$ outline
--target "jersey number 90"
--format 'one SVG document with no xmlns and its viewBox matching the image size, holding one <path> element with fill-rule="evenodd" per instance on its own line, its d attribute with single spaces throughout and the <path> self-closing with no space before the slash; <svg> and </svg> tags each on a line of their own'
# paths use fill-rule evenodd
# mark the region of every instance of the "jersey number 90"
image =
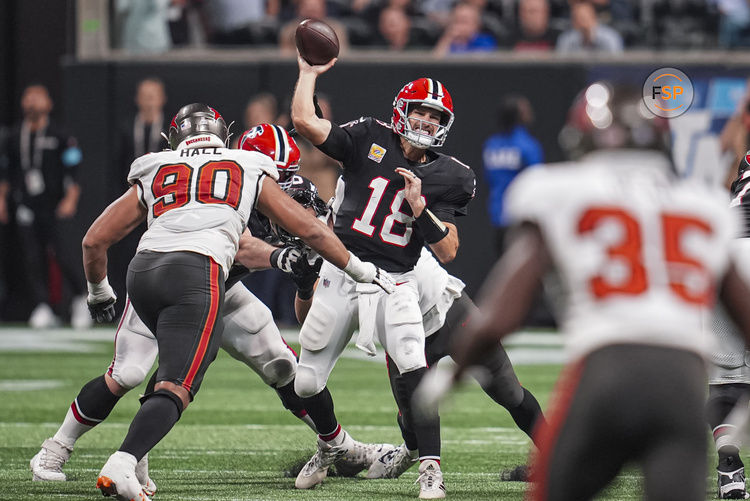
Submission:
<svg viewBox="0 0 750 501">
<path fill-rule="evenodd" d="M 208 162 L 197 169 L 195 188 L 191 189 L 193 181 L 193 168 L 184 163 L 168 164 L 160 167 L 153 180 L 151 190 L 155 201 L 152 209 L 154 219 L 170 210 L 187 205 L 193 197 L 198 203 L 228 205 L 237 211 L 241 200 L 244 178 L 243 168 L 236 162 L 227 160 Z"/>
</svg>

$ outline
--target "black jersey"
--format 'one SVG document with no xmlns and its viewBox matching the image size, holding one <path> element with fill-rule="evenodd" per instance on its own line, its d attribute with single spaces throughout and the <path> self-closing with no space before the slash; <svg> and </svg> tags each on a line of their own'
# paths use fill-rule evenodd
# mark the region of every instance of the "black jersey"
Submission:
<svg viewBox="0 0 750 501">
<path fill-rule="evenodd" d="M 415 266 L 425 241 L 418 227 L 414 226 L 411 208 L 404 198 L 405 180 L 394 170 L 399 167 L 412 170 L 421 180 L 426 207 L 442 221 L 455 224 L 455 217 L 466 215 L 466 205 L 474 197 L 476 183 L 473 171 L 455 158 L 427 150 L 427 163 L 419 164 L 408 160 L 403 154 L 400 144 L 400 136 L 393 132 L 390 125 L 372 118 L 361 118 L 340 127 L 334 126 L 325 142 L 318 147 L 325 153 L 343 163 L 344 196 L 337 192 L 334 231 L 349 250 L 363 260 L 371 262 L 387 271 L 398 273 L 409 271 Z"/>
<path fill-rule="evenodd" d="M 749 150 L 740 162 L 738 169 L 738 177 L 732 184 L 730 189 L 732 198 L 731 206 L 740 211 L 742 222 L 742 227 L 741 236 L 744 238 L 750 238 L 750 160 L 750 152 Z"/>
</svg>

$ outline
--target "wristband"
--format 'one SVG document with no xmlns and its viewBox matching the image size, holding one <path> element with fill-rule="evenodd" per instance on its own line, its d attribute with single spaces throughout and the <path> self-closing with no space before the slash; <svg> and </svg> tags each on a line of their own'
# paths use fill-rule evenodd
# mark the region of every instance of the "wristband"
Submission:
<svg viewBox="0 0 750 501">
<path fill-rule="evenodd" d="M 87 282 L 87 287 L 89 295 L 96 297 L 107 293 L 112 290 L 106 275 L 103 280 L 98 283 Z"/>
<path fill-rule="evenodd" d="M 446 225 L 441 222 L 433 213 L 426 208 L 422 212 L 422 214 L 414 220 L 415 223 L 421 232 L 425 240 L 429 244 L 433 244 L 438 242 L 448 235 L 449 231 Z"/>
</svg>

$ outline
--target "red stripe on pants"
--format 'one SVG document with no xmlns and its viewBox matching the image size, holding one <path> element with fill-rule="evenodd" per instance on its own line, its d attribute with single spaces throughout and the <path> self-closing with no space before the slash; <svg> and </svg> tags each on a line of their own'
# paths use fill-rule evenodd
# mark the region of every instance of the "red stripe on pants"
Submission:
<svg viewBox="0 0 750 501">
<path fill-rule="evenodd" d="M 567 367 L 557 383 L 554 395 L 554 405 L 548 417 L 546 426 L 537 426 L 535 431 L 536 437 L 535 443 L 539 446 L 538 454 L 534 460 L 530 473 L 531 488 L 528 492 L 527 499 L 531 501 L 541 501 L 547 499 L 549 473 L 552 456 L 560 434 L 569 412 L 572 401 L 579 384 L 584 365 L 584 360 Z"/>
<path fill-rule="evenodd" d="M 216 321 L 220 298 L 219 293 L 218 279 L 219 275 L 219 265 L 210 259 L 211 266 L 210 275 L 210 308 L 200 339 L 199 344 L 187 375 L 182 385 L 186 389 L 190 391 L 195 376 L 199 369 L 205 355 L 211 336 Z"/>
<path fill-rule="evenodd" d="M 107 371 L 108 376 L 112 376 L 113 370 L 116 360 L 116 352 L 117 338 L 123 324 L 130 305 L 129 295 L 126 300 L 126 304 L 123 310 L 122 315 L 115 333 L 114 340 L 114 349 L 113 358 L 111 363 Z"/>
</svg>

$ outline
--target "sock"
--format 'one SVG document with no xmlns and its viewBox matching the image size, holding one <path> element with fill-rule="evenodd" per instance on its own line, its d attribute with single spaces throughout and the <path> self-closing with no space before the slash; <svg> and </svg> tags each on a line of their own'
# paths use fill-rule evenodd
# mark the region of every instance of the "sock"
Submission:
<svg viewBox="0 0 750 501">
<path fill-rule="evenodd" d="M 427 460 L 431 460 L 436 461 L 439 467 L 441 463 L 440 457 L 438 456 L 420 456 L 419 459 L 420 464 Z"/>
<path fill-rule="evenodd" d="M 522 402 L 516 407 L 507 409 L 518 427 L 530 437 L 537 447 L 539 446 L 534 437 L 534 429 L 543 424 L 544 426 L 545 420 L 539 404 L 535 397 L 525 388 L 523 388 L 524 396 Z"/>
<path fill-rule="evenodd" d="M 133 455 L 138 461 L 160 441 L 172 428 L 180 418 L 181 410 L 176 406 L 176 401 L 163 393 L 157 392 L 150 395 L 142 404 L 134 418 L 127 434 L 119 450 Z"/>
<path fill-rule="evenodd" d="M 329 443 L 334 446 L 339 445 L 343 442 L 346 433 L 342 433 L 343 430 L 340 424 L 337 424 L 336 428 L 332 432 L 324 434 L 319 434 L 319 438 L 324 441 Z"/>
<path fill-rule="evenodd" d="M 404 443 L 408 451 L 413 452 L 418 450 L 418 444 L 416 436 L 413 431 L 408 428 L 404 420 L 403 414 L 400 411 L 397 416 L 397 422 L 401 431 L 402 436 L 404 439 Z"/>
<path fill-rule="evenodd" d="M 321 433 L 331 433 L 337 429 L 338 423 L 334 411 L 334 404 L 330 392 L 326 386 L 321 392 L 315 395 L 301 399 L 304 408 L 314 424 L 316 429 Z"/>
<path fill-rule="evenodd" d="M 440 425 L 439 416 L 436 410 L 432 415 L 415 417 L 411 411 L 411 399 L 417 386 L 426 372 L 425 367 L 399 375 L 396 379 L 397 391 L 399 395 L 399 401 L 405 405 L 401 408 L 406 426 L 411 429 L 416 437 L 419 451 L 421 457 L 432 459 L 440 457 Z"/>
<path fill-rule="evenodd" d="M 282 387 L 274 388 L 284 407 L 310 427 L 316 434 L 317 432 L 314 423 L 308 414 L 300 397 L 294 392 L 294 378 L 292 381 Z"/>
<path fill-rule="evenodd" d="M 112 394 L 107 385 L 103 374 L 85 384 L 81 389 L 78 395 L 71 405 L 62 424 L 54 436 L 53 439 L 71 448 L 82 435 L 104 420 L 110 413 L 121 397 Z"/>
</svg>

